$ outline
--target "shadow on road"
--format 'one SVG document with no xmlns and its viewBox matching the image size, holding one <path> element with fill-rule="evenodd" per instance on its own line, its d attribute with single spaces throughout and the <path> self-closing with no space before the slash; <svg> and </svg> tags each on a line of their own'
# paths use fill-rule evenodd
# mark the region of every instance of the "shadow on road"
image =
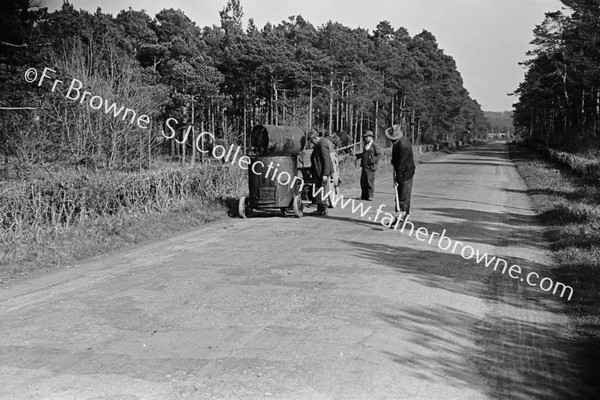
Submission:
<svg viewBox="0 0 600 400">
<path fill-rule="evenodd" d="M 479 157 L 495 158 L 501 160 L 508 160 L 510 159 L 505 146 L 499 146 L 495 148 L 488 146 L 480 146 L 482 147 L 467 148 L 462 151 L 461 154 L 469 155 Z"/>
<path fill-rule="evenodd" d="M 516 317 L 526 315 L 522 308 L 527 302 L 527 310 L 558 312 L 561 308 L 558 302 L 549 300 L 550 295 L 491 269 L 444 252 L 425 251 L 421 249 L 348 241 L 356 250 L 358 256 L 370 263 L 389 267 L 422 285 L 450 291 L 455 294 L 483 298 L 489 305 L 490 312 L 483 319 L 449 306 L 440 306 L 424 309 L 407 307 L 392 313 L 377 313 L 377 317 L 401 330 L 413 333 L 413 345 L 403 350 L 411 352 L 410 356 L 386 353 L 393 360 L 404 365 L 414 365 L 415 377 L 437 382 L 452 377 L 456 388 L 477 386 L 477 376 L 472 375 L 473 365 L 456 363 L 467 354 L 469 362 L 473 363 L 486 382 L 485 388 L 488 395 L 495 399 L 588 399 L 597 398 L 578 382 L 577 376 L 585 376 L 586 371 L 577 367 L 568 355 L 578 352 L 567 339 L 557 344 L 556 333 L 561 327 L 556 324 Z M 460 345 L 465 326 L 470 326 L 476 346 Z M 532 271 L 543 271 L 544 266 L 513 257 L 512 263 L 530 266 Z M 496 313 L 499 304 L 512 306 L 515 316 Z M 524 348 L 529 349 L 527 358 L 521 354 Z M 464 269 L 471 269 L 469 274 L 464 274 Z"/>
<path fill-rule="evenodd" d="M 536 215 L 525 215 L 513 213 L 501 213 L 483 211 L 465 208 L 422 208 L 421 210 L 446 218 L 451 218 L 458 221 L 451 223 L 423 223 L 416 221 L 412 221 L 416 226 L 422 226 L 431 231 L 440 233 L 445 229 L 452 239 L 469 241 L 475 243 L 482 243 L 501 247 L 526 244 L 527 246 L 541 249 L 546 248 L 546 243 L 537 230 L 532 229 L 538 222 Z M 510 232 L 510 235 L 498 235 L 502 232 Z"/>
<path fill-rule="evenodd" d="M 484 321 L 474 320 L 471 315 L 446 305 L 437 309 L 408 309 L 396 314 L 379 314 L 382 320 L 400 329 L 409 331 L 414 335 L 415 346 L 431 349 L 431 357 L 401 357 L 392 353 L 387 353 L 389 357 L 398 363 L 406 365 L 409 361 L 416 366 L 415 373 L 419 378 L 428 378 L 416 371 L 423 370 L 435 375 L 427 377 L 432 380 L 452 378 L 457 387 L 473 388 L 478 383 L 469 365 L 460 365 L 452 361 L 468 354 L 468 361 L 474 364 L 487 384 L 485 389 L 490 398 L 497 399 L 537 400 L 558 399 L 591 399 L 590 394 L 584 388 L 573 384 L 567 377 L 576 376 L 583 372 L 577 369 L 566 357 L 564 349 L 555 348 L 554 333 L 558 326 L 542 325 L 533 322 L 527 323 L 513 318 L 488 316 Z M 465 325 L 472 326 L 471 330 L 476 340 L 476 348 L 465 348 L 448 340 L 448 337 L 459 335 Z M 551 372 L 544 368 L 537 368 L 519 356 L 523 343 L 529 344 L 539 350 L 532 362 L 543 361 L 543 365 L 552 367 Z M 432 322 L 442 329 L 433 334 L 431 327 Z M 551 348 L 543 345 L 547 343 L 552 343 Z"/>
<path fill-rule="evenodd" d="M 481 387 L 490 398 L 526 400 L 559 399 L 599 399 L 600 395 L 596 376 L 585 360 L 585 348 L 564 334 L 567 327 L 543 316 L 564 312 L 560 298 L 480 264 L 440 250 L 433 243 L 431 251 L 417 245 L 396 246 L 355 241 L 346 241 L 367 264 L 387 267 L 422 286 L 445 290 L 453 294 L 484 299 L 487 311 L 484 317 L 469 313 L 447 304 L 440 304 L 419 308 L 413 305 L 398 308 L 391 312 L 375 312 L 378 318 L 404 332 L 409 332 L 413 345 L 396 352 L 385 352 L 388 357 L 400 364 L 412 366 L 414 376 L 435 383 L 451 378 L 457 388 Z M 416 227 L 424 227 L 430 232 L 440 233 L 446 228 L 446 235 L 453 240 L 495 246 L 500 253 L 505 248 L 529 248 L 545 250 L 549 247 L 540 231 L 539 220 L 564 217 L 566 209 L 537 216 L 518 213 L 519 208 L 481 202 L 485 205 L 506 207 L 515 211 L 507 213 L 482 211 L 456 206 L 421 208 L 427 214 L 446 223 L 412 221 Z M 463 150 L 475 158 L 471 160 L 454 159 L 427 164 L 463 164 L 499 166 L 512 165 L 503 145 L 497 151 L 488 147 Z M 555 278 L 547 266 L 523 258 L 494 254 L 524 268 L 522 277 L 531 271 Z M 569 198 L 587 198 L 587 193 L 570 193 L 554 188 L 552 194 Z M 531 195 L 544 194 L 539 191 L 507 189 L 499 188 L 505 192 Z M 463 337 L 465 327 L 469 328 L 475 343 Z M 568 215 L 569 220 L 577 220 L 577 215 Z M 461 202 L 460 198 L 445 200 Z M 408 238 L 409 244 L 417 239 Z M 347 219 L 355 224 L 357 219 Z M 475 368 L 480 374 L 473 374 Z"/>
<path fill-rule="evenodd" d="M 460 202 L 467 203 L 480 204 L 490 206 L 501 207 L 505 205 L 485 202 L 482 202 L 470 200 L 465 200 L 457 198 L 449 198 L 429 196 L 422 195 L 416 194 L 412 194 L 412 198 L 423 198 L 437 200 L 443 200 L 451 202 Z M 513 209 L 530 211 L 530 208 L 511 207 Z"/>
<path fill-rule="evenodd" d="M 495 279 L 499 279 L 510 295 L 503 299 L 504 304 L 509 304 L 518 307 L 522 305 L 522 300 L 531 300 L 530 309 L 548 310 L 548 305 L 539 301 L 551 295 L 531 287 L 501 273 L 501 266 L 494 272 L 493 265 L 489 268 L 476 263 L 474 259 L 468 260 L 463 259 L 460 255 L 442 251 L 428 251 L 421 248 L 416 248 L 349 241 L 344 241 L 356 249 L 358 256 L 363 258 L 372 264 L 386 266 L 395 270 L 400 273 L 406 273 L 409 278 L 424 286 L 445 290 L 459 294 L 496 301 L 499 297 L 496 289 L 487 286 L 492 283 L 498 283 Z M 547 267 L 519 258 L 512 257 L 506 259 L 511 265 L 516 264 L 522 266 L 524 276 L 530 271 L 542 271 Z M 559 311 L 559 305 L 555 304 L 552 311 Z M 471 271 L 465 275 L 465 269 Z"/>
<path fill-rule="evenodd" d="M 442 164 L 457 165 L 466 165 L 487 166 L 509 166 L 513 163 L 501 162 L 494 163 L 492 162 L 483 162 L 476 160 L 470 160 L 468 161 L 437 161 L 423 162 L 420 164 L 433 164 L 438 165 Z"/>
</svg>

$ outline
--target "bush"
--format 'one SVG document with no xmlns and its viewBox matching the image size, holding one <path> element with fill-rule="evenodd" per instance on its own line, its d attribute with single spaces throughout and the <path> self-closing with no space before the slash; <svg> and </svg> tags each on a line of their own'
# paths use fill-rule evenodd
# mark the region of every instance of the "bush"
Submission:
<svg viewBox="0 0 600 400">
<path fill-rule="evenodd" d="M 1 227 L 3 232 L 11 232 L 38 227 L 55 226 L 70 226 L 82 220 L 96 218 L 133 210 L 152 211 L 167 211 L 174 204 L 183 202 L 187 199 L 216 199 L 237 196 L 247 187 L 245 173 L 239 167 L 223 164 L 202 164 L 193 168 L 171 169 L 164 169 L 142 173 L 112 173 L 93 175 L 63 175 L 52 179 L 5 183 L 0 185 L 0 207 Z"/>
<path fill-rule="evenodd" d="M 600 161 L 596 159 L 587 158 L 573 153 L 563 152 L 538 144 L 531 145 L 531 147 L 544 156 L 557 164 L 585 180 L 596 182 L 600 182 Z"/>
</svg>

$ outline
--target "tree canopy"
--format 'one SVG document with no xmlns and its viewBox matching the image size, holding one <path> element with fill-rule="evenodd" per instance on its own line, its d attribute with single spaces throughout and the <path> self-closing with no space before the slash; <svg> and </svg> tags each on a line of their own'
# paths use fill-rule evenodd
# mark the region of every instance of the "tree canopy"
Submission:
<svg viewBox="0 0 600 400">
<path fill-rule="evenodd" d="M 536 48 L 527 54 L 532 57 L 523 63 L 527 69 L 525 78 L 515 93 L 519 95 L 519 100 L 515 105 L 514 119 L 516 128 L 532 139 L 546 144 L 574 150 L 594 148 L 600 148 L 600 2 L 596 0 L 561 0 L 568 8 L 567 14 L 560 11 L 546 13 L 544 21 L 535 28 L 533 44 Z"/>
<path fill-rule="evenodd" d="M 298 15 L 276 24 L 268 23 L 260 30 L 251 18 L 243 28 L 243 9 L 239 0 L 228 0 L 220 13 L 221 25 L 200 28 L 180 10 L 166 9 L 151 17 L 144 11 L 124 10 L 115 16 L 103 13 L 99 7 L 95 13 L 76 9 L 66 0 L 61 9 L 51 13 L 27 0 L 9 0 L 2 5 L 0 32 L 0 66 L 3 70 L 1 107 L 10 108 L 35 105 L 36 110 L 1 111 L 0 148 L 7 155 L 20 157 L 25 164 L 40 162 L 89 163 L 108 168 L 129 168 L 140 165 L 157 151 L 179 151 L 161 140 L 160 132 L 167 118 L 176 118 L 181 139 L 186 125 L 195 123 L 197 130 L 209 130 L 226 143 L 246 144 L 246 134 L 254 124 L 291 125 L 350 133 L 356 140 L 366 128 L 381 134 L 382 129 L 394 123 L 405 123 L 413 143 L 465 140 L 487 133 L 488 125 L 479 104 L 469 96 L 453 58 L 440 49 L 433 34 L 425 30 L 412 38 L 404 27 L 395 28 L 387 21 L 380 22 L 373 32 L 332 22 L 316 27 Z M 22 78 L 26 68 L 56 69 L 56 78 L 68 83 L 73 77 L 84 83 L 86 90 L 127 106 L 151 117 L 151 132 L 143 132 L 130 125 L 114 123 L 99 112 L 65 101 L 64 96 L 37 85 L 28 85 Z M 192 148 L 190 139 L 182 146 Z"/>
</svg>

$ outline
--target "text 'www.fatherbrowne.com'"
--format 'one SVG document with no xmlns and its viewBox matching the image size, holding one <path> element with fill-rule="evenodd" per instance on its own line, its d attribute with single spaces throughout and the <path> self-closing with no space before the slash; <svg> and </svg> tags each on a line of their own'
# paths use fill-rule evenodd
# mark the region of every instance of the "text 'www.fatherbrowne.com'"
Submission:
<svg viewBox="0 0 600 400">
<path fill-rule="evenodd" d="M 502 258 L 483 253 L 473 247 L 447 237 L 445 228 L 441 233 L 430 232 L 424 227 L 415 228 L 414 224 L 410 222 L 408 216 L 402 220 L 394 217 L 391 213 L 383 212 L 386 204 L 382 204 L 376 210 L 375 218 L 368 217 L 369 221 L 376 222 L 383 216 L 380 222 L 383 226 L 397 230 L 400 226 L 400 232 L 404 233 L 407 229 L 407 234 L 412 237 L 413 233 L 416 239 L 433 245 L 437 244 L 438 248 L 444 251 L 449 251 L 453 254 L 458 254 L 466 260 L 474 259 L 477 264 L 483 265 L 487 268 L 493 266 L 493 271 L 500 271 L 505 275 L 507 271 L 510 278 L 524 282 L 533 287 L 538 287 L 545 292 L 549 292 L 562 298 L 568 293 L 567 299 L 571 300 L 573 293 L 573 288 L 560 282 L 555 282 L 550 278 L 544 276 L 541 280 L 539 274 L 535 272 L 525 272 L 521 266 L 514 264 L 509 267 L 509 263 Z M 325 199 L 330 198 L 332 206 L 344 209 L 350 205 L 352 214 L 359 214 L 363 218 L 367 216 L 371 210 L 371 206 L 366 206 L 361 202 L 357 202 L 352 198 L 346 198 L 342 195 L 336 195 L 333 190 L 325 191 L 324 186 L 317 189 L 313 185 L 313 197 L 321 196 Z"/>
</svg>

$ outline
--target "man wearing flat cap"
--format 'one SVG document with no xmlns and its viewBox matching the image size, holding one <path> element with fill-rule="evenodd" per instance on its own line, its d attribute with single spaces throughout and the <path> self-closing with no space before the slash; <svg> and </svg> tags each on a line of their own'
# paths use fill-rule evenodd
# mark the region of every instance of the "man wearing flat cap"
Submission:
<svg viewBox="0 0 600 400">
<path fill-rule="evenodd" d="M 368 130 L 363 133 L 363 152 L 355 156 L 361 160 L 361 168 L 362 168 L 360 181 L 361 189 L 361 200 L 371 201 L 374 196 L 374 189 L 375 175 L 377 168 L 377 164 L 382 155 L 382 152 L 379 147 L 375 144 L 373 132 Z"/>
<path fill-rule="evenodd" d="M 319 190 L 319 188 L 323 188 L 322 195 L 317 195 L 316 198 L 317 210 L 311 215 L 319 215 L 317 216 L 327 215 L 327 206 L 323 195 L 327 192 L 327 186 L 329 178 L 333 173 L 333 164 L 330 153 L 332 146 L 331 142 L 326 138 L 319 138 L 318 134 L 315 130 L 311 130 L 308 134 L 307 140 L 314 145 L 311 155 L 311 169 L 312 175 L 316 180 L 315 191 Z"/>
<path fill-rule="evenodd" d="M 407 220 L 410 212 L 410 204 L 413 180 L 416 168 L 413 157 L 412 145 L 406 138 L 403 130 L 400 125 L 394 125 L 385 131 L 386 137 L 393 143 L 392 152 L 392 162 L 394 174 L 394 182 L 397 193 L 397 203 L 396 205 L 397 219 L 401 220 Z"/>
</svg>

